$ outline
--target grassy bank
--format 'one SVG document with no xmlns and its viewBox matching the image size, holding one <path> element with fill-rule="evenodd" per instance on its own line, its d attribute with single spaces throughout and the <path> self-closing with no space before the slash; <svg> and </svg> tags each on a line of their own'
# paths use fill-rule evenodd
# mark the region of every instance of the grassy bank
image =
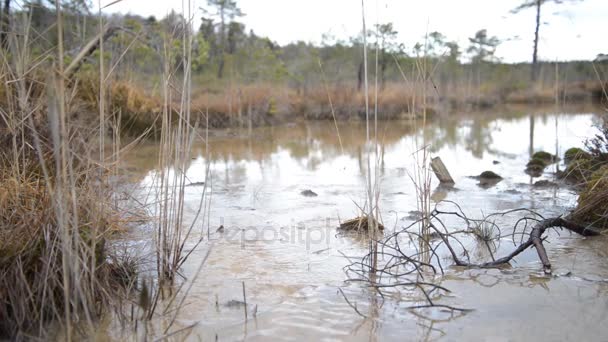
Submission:
<svg viewBox="0 0 608 342">
<path fill-rule="evenodd" d="M 356 85 L 344 85 L 320 86 L 305 90 L 292 89 L 281 84 L 263 83 L 257 84 L 235 85 L 212 89 L 194 85 L 191 104 L 192 114 L 192 124 L 202 128 L 257 127 L 302 120 L 359 120 L 365 118 L 365 100 L 363 92 L 357 90 Z M 581 104 L 597 102 L 593 94 L 602 83 L 590 81 L 565 84 L 557 90 L 552 86 L 521 90 L 506 91 L 498 85 L 487 89 L 468 90 L 464 87 L 453 89 L 452 93 L 442 94 L 431 86 L 426 90 L 427 98 L 423 107 L 421 87 L 415 90 L 405 83 L 389 83 L 377 91 L 378 118 L 384 120 L 420 117 L 424 110 L 429 117 L 436 114 L 447 115 L 456 112 L 487 110 L 506 105 L 551 105 L 558 101 L 562 104 Z M 132 135 L 138 135 L 148 131 L 158 137 L 163 105 L 158 94 L 132 82 L 114 81 L 109 88 L 108 104 L 113 125 L 120 124 L 122 132 Z M 93 113 L 98 106 L 96 80 L 81 81 L 92 86 L 82 88 L 77 95 L 82 107 Z M 177 111 L 181 104 L 176 100 L 168 105 L 170 110 Z M 372 96 L 369 108 L 375 108 L 376 98 Z M 178 100 L 181 96 L 176 92 L 171 96 Z M 371 86 L 370 93 L 375 94 L 375 89 Z"/>
<path fill-rule="evenodd" d="M 111 171 L 100 165 L 95 156 L 99 155 L 95 126 L 76 120 L 69 122 L 73 107 L 59 100 L 63 83 L 55 80 L 39 85 L 48 91 L 49 97 L 28 92 L 23 81 L 3 79 L 3 84 L 11 84 L 5 95 L 10 111 L 2 113 L 0 147 L 0 338 L 26 339 L 30 336 L 48 336 L 47 322 L 64 322 L 64 328 L 70 331 L 73 322 L 80 322 L 89 327 L 110 304 L 126 296 L 135 281 L 134 270 L 121 261 L 124 256 L 112 250 L 106 242 L 117 232 L 126 229 L 128 218 L 115 207 L 108 179 Z"/>
<path fill-rule="evenodd" d="M 562 172 L 558 173 L 559 177 L 564 179 L 573 185 L 580 193 L 577 204 L 570 217 L 574 221 L 585 225 L 591 228 L 603 231 L 608 231 L 608 208 L 605 203 L 608 199 L 608 115 L 605 114 L 598 125 L 596 134 L 585 141 L 585 149 L 573 148 L 568 149 L 564 154 L 564 160 L 568 167 Z"/>
<path fill-rule="evenodd" d="M 187 75 L 178 76 L 167 61 L 161 75 L 163 86 L 154 95 L 110 76 L 117 64 L 104 63 L 103 44 L 85 37 L 100 53 L 97 60 L 92 55 L 80 71 L 70 71 L 75 52 L 68 50 L 70 33 L 63 30 L 79 23 L 71 13 L 56 2 L 48 33 L 54 45 L 43 53 L 31 42 L 41 38 L 34 29 L 33 17 L 26 12 L 14 14 L 7 45 L 0 46 L 0 229 L 0 339 L 20 340 L 41 339 L 79 340 L 92 335 L 101 319 L 111 313 L 122 327 L 137 329 L 139 321 L 145 326 L 160 309 L 168 317 L 184 304 L 175 297 L 182 294 L 179 270 L 186 259 L 184 244 L 190 233 L 183 225 L 182 219 L 184 176 L 165 172 L 160 177 L 160 192 L 153 205 L 155 210 L 141 208 L 154 232 L 150 238 L 154 246 L 147 263 L 156 265 L 144 273 L 132 256 L 135 251 L 117 249 L 115 236 L 132 228 L 132 208 L 125 206 L 118 194 L 119 185 L 116 181 L 120 156 L 124 151 L 120 138 L 124 131 L 157 134 L 163 148 L 158 157 L 159 170 L 181 169 L 189 159 L 188 147 L 194 141 L 190 117 L 191 89 Z M 191 46 L 192 40 L 184 18 L 174 30 L 184 46 Z M 168 36 L 162 44 L 174 46 L 176 39 Z M 189 48 L 183 48 L 182 59 L 189 60 Z M 158 334 L 168 334 L 170 325 Z M 78 42 L 72 42 L 71 48 L 79 47 Z M 103 28 L 103 18 L 99 18 L 99 26 Z"/>
</svg>

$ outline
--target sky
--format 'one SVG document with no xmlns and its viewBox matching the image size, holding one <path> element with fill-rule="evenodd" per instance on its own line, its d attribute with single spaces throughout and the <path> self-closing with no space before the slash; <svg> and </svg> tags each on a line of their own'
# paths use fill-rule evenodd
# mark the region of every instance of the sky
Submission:
<svg viewBox="0 0 608 342">
<path fill-rule="evenodd" d="M 450 40 L 458 42 L 464 51 L 470 40 L 479 29 L 487 29 L 489 35 L 496 36 L 504 42 L 496 49 L 496 56 L 508 63 L 531 61 L 536 10 L 530 8 L 514 15 L 509 12 L 524 0 L 364 0 L 367 27 L 390 22 L 399 33 L 399 41 L 403 43 L 409 52 L 417 42 L 423 42 L 426 34 L 438 30 Z M 359 34 L 362 28 L 362 9 L 360 0 L 236 0 L 245 16 L 239 20 L 258 35 L 266 36 L 282 45 L 297 41 L 302 41 L 320 44 L 325 34 L 344 40 Z M 608 45 L 606 21 L 608 17 L 608 0 L 583 0 L 558 5 L 550 3 L 542 6 L 539 51 L 539 58 L 546 61 L 585 60 L 593 59 L 600 53 L 608 53 Z M 104 9 L 104 13 L 128 13 L 161 18 L 172 9 L 182 13 L 182 0 L 124 0 Z M 202 14 L 199 8 L 206 5 L 206 0 L 190 0 L 195 28 L 197 28 Z M 102 7 L 115 0 L 101 0 Z"/>
</svg>

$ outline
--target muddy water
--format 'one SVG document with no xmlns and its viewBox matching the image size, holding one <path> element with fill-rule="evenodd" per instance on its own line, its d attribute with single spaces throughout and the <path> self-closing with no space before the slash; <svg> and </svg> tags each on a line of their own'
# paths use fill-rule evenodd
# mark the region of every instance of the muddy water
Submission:
<svg viewBox="0 0 608 342">
<path fill-rule="evenodd" d="M 347 282 L 343 267 L 349 263 L 345 256 L 355 258 L 366 253 L 367 243 L 357 238 L 336 234 L 338 222 L 358 215 L 357 206 L 365 204 L 365 125 L 360 123 L 338 123 L 339 135 L 332 122 L 313 122 L 241 131 L 237 130 L 215 133 L 209 146 L 195 146 L 187 176 L 192 183 L 206 182 L 212 191 L 209 221 L 198 220 L 191 245 L 202 236 L 206 240 L 191 256 L 184 272 L 192 278 L 204 255 L 211 249 L 209 257 L 193 284 L 177 322 L 178 328 L 198 323 L 185 337 L 189 339 L 250 340 L 477 340 L 508 341 L 540 339 L 549 340 L 604 340 L 608 334 L 608 245 L 603 238 L 585 239 L 565 232 L 549 234 L 548 253 L 556 272 L 551 276 L 544 276 L 533 249 L 517 257 L 511 268 L 481 270 L 450 267 L 450 260 L 444 260 L 446 275 L 433 279 L 453 292 L 437 300 L 442 303 L 475 310 L 460 314 L 435 309 L 409 310 L 405 307 L 419 302 L 418 295 L 404 292 L 381 301 L 362 285 Z M 563 214 L 576 204 L 576 195 L 567 187 L 536 188 L 531 185 L 541 179 L 552 179 L 558 164 L 548 167 L 542 177 L 533 179 L 523 172 L 531 151 L 543 150 L 562 153 L 569 147 L 582 145 L 582 140 L 592 132 L 591 124 L 597 119 L 593 110 L 579 111 L 569 114 L 536 113 L 533 109 L 516 112 L 438 118 L 421 128 L 409 122 L 378 122 L 378 137 L 381 154 L 378 170 L 380 182 L 380 209 L 383 222 L 389 231 L 403 227 L 413 220 L 417 209 L 415 190 L 411 178 L 414 171 L 413 152 L 422 145 L 428 145 L 432 156 L 440 156 L 457 182 L 453 189 L 443 189 L 432 179 L 432 201 L 453 200 L 470 216 L 523 207 L 534 209 L 546 216 Z M 138 170 L 141 193 L 154 186 L 157 147 L 151 144 L 139 147 L 128 156 L 128 164 Z M 198 209 L 203 185 L 186 186 L 186 223 L 191 221 Z M 472 176 L 491 169 L 505 179 L 491 188 L 480 187 Z M 243 307 L 240 303 L 245 282 L 249 320 L 245 321 Z M 505 217 L 497 221 L 507 232 L 517 218 Z M 511 240 L 504 238 L 497 254 L 513 249 Z M 345 301 L 338 287 L 367 319 L 361 317 Z M 304 197 L 301 192 L 310 189 L 317 197 Z M 471 240 L 468 246 L 474 254 L 479 249 Z M 133 234 L 145 240 L 146 230 Z M 205 177 L 207 164 L 210 168 L 210 177 Z"/>
</svg>

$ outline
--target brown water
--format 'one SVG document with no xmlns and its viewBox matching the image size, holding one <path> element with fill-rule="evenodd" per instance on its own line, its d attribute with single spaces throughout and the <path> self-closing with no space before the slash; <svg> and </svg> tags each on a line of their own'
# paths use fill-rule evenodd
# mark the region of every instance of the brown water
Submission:
<svg viewBox="0 0 608 342">
<path fill-rule="evenodd" d="M 207 182 L 211 189 L 211 207 L 209 223 L 197 222 L 191 245 L 203 235 L 205 241 L 191 256 L 183 273 L 190 277 L 195 273 L 203 256 L 211 249 L 209 258 L 194 282 L 177 322 L 176 328 L 198 323 L 189 333 L 175 338 L 193 340 L 399 340 L 489 340 L 493 341 L 546 340 L 608 340 L 608 245 L 603 237 L 587 239 L 564 232 L 549 234 L 548 253 L 555 271 L 552 276 L 544 276 L 533 248 L 517 257 L 512 267 L 499 269 L 467 269 L 448 267 L 445 275 L 433 279 L 453 292 L 440 299 L 441 303 L 475 310 L 465 313 L 446 312 L 438 309 L 410 310 L 405 308 L 420 300 L 419 295 L 403 292 L 387 298 L 382 302 L 361 284 L 348 283 L 343 268 L 348 262 L 344 255 L 355 257 L 365 255 L 368 247 L 364 241 L 336 233 L 338 221 L 358 216 L 357 206 L 365 203 L 365 125 L 359 122 L 339 123 L 339 137 L 332 122 L 309 122 L 277 127 L 216 132 L 209 145 L 210 159 L 205 158 L 205 145 L 195 146 L 187 176 L 191 182 Z M 424 143 L 428 145 L 432 156 L 440 156 L 456 181 L 455 189 L 444 190 L 432 179 L 432 201 L 448 200 L 458 202 L 469 216 L 522 207 L 534 209 L 546 216 L 561 215 L 576 205 L 576 195 L 570 188 L 535 188 L 530 185 L 540 179 L 552 179 L 557 165 L 549 166 L 542 177 L 533 179 L 523 172 L 531 151 L 545 150 L 562 154 L 569 147 L 582 145 L 582 140 L 592 132 L 591 124 L 597 119 L 592 111 L 573 114 L 532 114 L 528 111 L 510 114 L 475 115 L 433 119 L 424 130 L 408 122 L 379 122 L 378 130 L 382 156 L 379 165 L 381 217 L 389 232 L 412 222 L 412 211 L 417 210 L 414 186 L 410 178 L 414 171 L 413 152 Z M 137 171 L 140 200 L 152 199 L 143 195 L 153 192 L 157 146 L 150 144 L 139 147 L 128 156 L 127 163 Z M 188 186 L 187 191 L 185 222 L 190 223 L 198 207 L 203 186 Z M 477 185 L 478 181 L 468 177 L 490 169 L 504 177 L 503 181 L 487 189 Z M 152 233 L 145 227 L 133 232 L 133 246 L 147 245 Z M 245 321 L 242 306 L 228 305 L 230 301 L 242 300 L 242 281 L 246 285 L 249 319 Z M 344 301 L 340 288 L 367 318 L 362 318 Z M 497 221 L 507 232 L 516 218 L 506 217 Z M 503 239 L 498 254 L 511 250 L 513 245 L 510 239 Z M 317 192 L 318 197 L 305 197 L 299 193 L 307 189 Z M 210 179 L 204 179 L 208 162 L 211 168 Z M 160 330 L 164 323 L 158 321 L 150 329 Z M 225 227 L 224 233 L 215 231 L 220 225 Z M 471 251 L 478 249 L 470 240 Z"/>
</svg>

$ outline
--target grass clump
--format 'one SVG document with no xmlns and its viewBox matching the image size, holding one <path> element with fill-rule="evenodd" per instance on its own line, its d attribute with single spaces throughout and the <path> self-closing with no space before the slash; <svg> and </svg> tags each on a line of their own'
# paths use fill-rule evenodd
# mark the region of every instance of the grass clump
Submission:
<svg viewBox="0 0 608 342">
<path fill-rule="evenodd" d="M 109 204 L 110 192 L 100 190 L 91 179 L 92 171 L 88 166 L 75 166 L 77 178 L 73 184 L 74 191 L 63 193 L 65 203 L 71 203 L 64 206 L 59 203 L 55 175 L 43 176 L 37 163 L 28 161 L 18 174 L 7 163 L 6 155 L 2 155 L 3 162 L 0 168 L 0 265 L 0 338 L 19 338 L 23 333 L 45 336 L 44 323 L 60 318 L 68 305 L 74 315 L 88 316 L 91 321 L 95 320 L 96 314 L 102 312 L 106 305 L 115 300 L 108 289 L 127 288 L 135 280 L 134 273 L 127 275 L 119 271 L 124 268 L 120 256 L 110 251 L 106 243 L 107 238 L 124 227 L 125 221 Z M 64 298 L 65 278 L 70 279 L 67 284 L 71 298 Z M 65 241 L 67 228 L 70 232 L 69 240 Z"/>
<path fill-rule="evenodd" d="M 595 171 L 602 165 L 596 161 L 592 159 L 577 159 L 570 162 L 567 166 L 565 170 L 559 174 L 560 178 L 563 178 L 572 183 L 583 185 L 589 180 L 594 171 Z"/>
<path fill-rule="evenodd" d="M 597 228 L 604 230 L 608 228 L 608 206 L 605 205 L 608 198 L 608 165 L 604 165 L 591 174 L 590 180 L 587 182 L 578 199 L 578 205 L 570 217 L 579 222 L 584 223 Z"/>
<path fill-rule="evenodd" d="M 342 231 L 358 231 L 356 232 L 364 231 L 368 231 L 370 226 L 376 226 L 379 230 L 383 231 L 385 227 L 374 218 L 366 215 L 363 215 L 358 217 L 342 222 L 339 227 Z"/>
<path fill-rule="evenodd" d="M 565 177 L 570 180 L 576 181 L 582 189 L 579 196 L 577 206 L 569 218 L 579 223 L 588 225 L 600 230 L 604 230 L 608 229 L 608 206 L 605 205 L 608 199 L 608 117 L 604 116 L 602 125 L 595 126 L 600 130 L 595 136 L 585 142 L 586 152 L 579 149 L 568 149 L 566 156 L 571 160 L 565 172 Z"/>
<path fill-rule="evenodd" d="M 496 239 L 498 234 L 495 222 L 483 221 L 479 222 L 474 225 L 471 230 L 475 237 L 485 242 L 490 242 Z"/>
</svg>

